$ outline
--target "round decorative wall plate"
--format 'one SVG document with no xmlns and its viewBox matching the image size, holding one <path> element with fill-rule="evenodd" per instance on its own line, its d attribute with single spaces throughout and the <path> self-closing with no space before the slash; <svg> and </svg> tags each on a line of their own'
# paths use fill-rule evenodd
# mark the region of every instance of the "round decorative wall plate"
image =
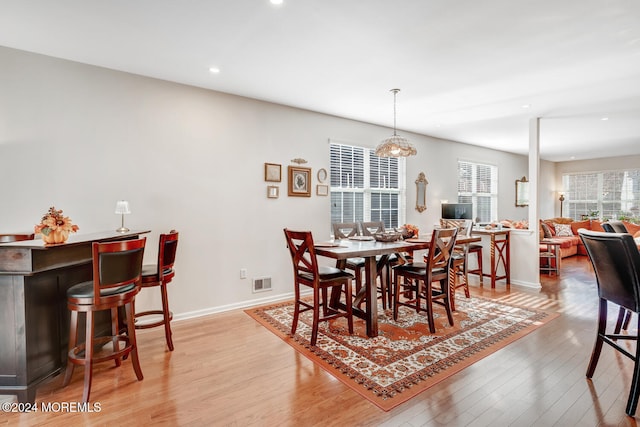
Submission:
<svg viewBox="0 0 640 427">
<path fill-rule="evenodd" d="M 328 174 L 327 175 L 327 170 L 323 168 L 322 168 L 318 170 L 317 176 L 318 180 L 320 183 L 324 183 L 326 181 Z"/>
</svg>

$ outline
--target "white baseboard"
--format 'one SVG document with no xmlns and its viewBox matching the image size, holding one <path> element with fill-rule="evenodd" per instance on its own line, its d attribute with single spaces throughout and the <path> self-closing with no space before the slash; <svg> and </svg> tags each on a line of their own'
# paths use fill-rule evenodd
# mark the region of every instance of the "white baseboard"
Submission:
<svg viewBox="0 0 640 427">
<path fill-rule="evenodd" d="M 520 286 L 533 289 L 541 289 L 541 284 L 539 283 L 532 282 L 528 282 L 516 280 L 511 280 L 511 284 L 514 285 Z"/>
<path fill-rule="evenodd" d="M 289 300 L 294 298 L 294 292 L 283 294 L 273 295 L 266 297 L 222 306 L 218 306 L 174 315 L 173 321 L 177 321 L 190 319 L 213 314 L 225 312 L 238 309 L 242 309 L 254 306 L 267 304 L 280 301 Z"/>
</svg>

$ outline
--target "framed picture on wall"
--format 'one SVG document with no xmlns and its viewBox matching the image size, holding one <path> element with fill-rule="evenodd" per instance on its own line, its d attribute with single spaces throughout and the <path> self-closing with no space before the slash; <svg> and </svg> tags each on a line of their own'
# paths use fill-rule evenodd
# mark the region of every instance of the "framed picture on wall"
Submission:
<svg viewBox="0 0 640 427">
<path fill-rule="evenodd" d="M 265 171 L 264 173 L 265 177 L 265 181 L 272 182 L 281 182 L 281 164 L 265 163 Z"/>
<path fill-rule="evenodd" d="M 267 186 L 267 197 L 270 198 L 278 198 L 279 196 L 279 187 L 274 185 L 269 185 L 271 186 Z"/>
<path fill-rule="evenodd" d="M 305 197 L 311 197 L 311 168 L 300 167 L 296 166 L 288 166 L 288 196 Z"/>
<path fill-rule="evenodd" d="M 329 192 L 329 188 L 328 185 L 317 185 L 316 188 L 316 195 L 319 196 L 328 196 Z"/>
</svg>

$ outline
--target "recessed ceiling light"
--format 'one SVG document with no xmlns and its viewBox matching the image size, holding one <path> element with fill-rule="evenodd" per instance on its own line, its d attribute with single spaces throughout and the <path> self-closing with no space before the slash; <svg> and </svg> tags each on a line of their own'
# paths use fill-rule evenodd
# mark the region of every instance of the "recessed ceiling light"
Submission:
<svg viewBox="0 0 640 427">
<path fill-rule="evenodd" d="M 283 4 L 283 0 L 270 0 L 270 2 L 273 6 L 274 5 L 278 6 Z"/>
<path fill-rule="evenodd" d="M 209 70 L 211 73 L 216 74 L 220 73 L 220 69 L 216 67 L 210 67 Z"/>
<path fill-rule="evenodd" d="M 571 156 L 570 159 L 571 160 L 575 160 L 576 157 L 575 156 Z"/>
<path fill-rule="evenodd" d="M 525 104 L 521 106 L 521 108 L 526 109 L 530 108 L 532 106 L 529 104 Z"/>
<path fill-rule="evenodd" d="M 607 117 L 602 117 L 601 120 L 603 121 L 607 121 L 610 119 Z"/>
</svg>

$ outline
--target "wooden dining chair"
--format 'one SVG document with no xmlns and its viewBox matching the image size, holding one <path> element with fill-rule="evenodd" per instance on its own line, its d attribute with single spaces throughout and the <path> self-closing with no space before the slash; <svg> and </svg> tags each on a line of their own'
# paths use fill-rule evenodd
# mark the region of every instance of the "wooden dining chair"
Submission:
<svg viewBox="0 0 640 427">
<path fill-rule="evenodd" d="M 167 234 L 161 234 L 159 237 L 159 243 L 157 261 L 155 264 L 144 265 L 142 271 L 141 288 L 150 288 L 159 287 L 161 296 L 162 310 L 149 310 L 141 312 L 135 314 L 136 321 L 135 325 L 137 329 L 146 329 L 160 326 L 164 326 L 165 334 L 165 338 L 169 351 L 174 351 L 174 346 L 172 338 L 171 322 L 173 318 L 173 314 L 169 308 L 169 304 L 167 286 L 173 279 L 175 275 L 174 265 L 176 256 L 179 234 L 176 230 L 172 230 Z M 153 319 L 149 316 L 153 316 L 159 319 L 146 322 L 143 319 Z"/>
<path fill-rule="evenodd" d="M 632 335 L 607 332 L 607 309 L 610 302 L 626 310 L 638 314 L 640 310 L 640 254 L 632 236 L 627 233 L 612 233 L 592 231 L 581 229 L 578 233 L 585 247 L 594 270 L 598 289 L 599 305 L 597 334 L 586 376 L 592 378 L 598 362 L 604 342 L 633 361 L 634 365 L 629 394 L 625 411 L 627 415 L 633 417 L 636 411 L 640 394 L 640 346 L 638 340 L 638 335 Z M 635 350 L 631 350 L 626 346 L 619 345 L 616 340 L 628 340 L 635 341 Z M 640 317 L 636 328 L 640 329 Z"/>
<path fill-rule="evenodd" d="M 619 308 L 618 318 L 614 330 L 614 334 L 618 334 L 622 330 L 627 330 L 632 316 L 632 312 L 621 306 Z M 602 227 L 605 232 L 614 233 L 629 233 L 626 227 L 622 221 L 608 221 L 602 223 Z"/>
<path fill-rule="evenodd" d="M 464 292 L 466 298 L 470 298 L 468 275 L 468 256 L 470 244 L 456 244 L 452 256 L 452 263 L 450 273 L 450 293 L 451 307 L 452 311 L 456 311 L 455 298 L 456 289 L 463 288 Z M 458 220 L 440 219 L 440 226 L 443 228 L 449 228 L 454 227 L 458 228 L 458 232 L 457 236 L 471 237 L 473 220 Z"/>
<path fill-rule="evenodd" d="M 380 286 L 377 287 L 382 301 L 383 309 L 387 309 L 387 306 L 392 308 L 393 300 L 393 288 L 391 285 L 391 271 L 392 267 L 398 264 L 398 257 L 395 253 L 388 255 L 382 255 L 376 256 L 377 275 L 380 279 Z M 363 236 L 372 236 L 377 233 L 381 233 L 385 232 L 384 221 L 370 221 L 368 222 L 360 222 L 360 228 Z"/>
<path fill-rule="evenodd" d="M 92 249 L 93 280 L 72 286 L 67 292 L 67 305 L 70 311 L 70 328 L 68 361 L 63 386 L 69 385 L 75 365 L 84 365 L 84 379 L 83 402 L 89 402 L 92 380 L 93 364 L 114 359 L 117 367 L 121 365 L 121 360 L 131 354 L 133 368 L 138 380 L 142 380 L 143 376 L 139 362 L 134 321 L 134 300 L 140 289 L 143 256 L 146 238 L 102 243 L 94 241 Z M 107 337 L 94 337 L 94 313 L 108 309 L 111 314 L 112 335 Z M 85 313 L 85 335 L 83 343 L 77 344 L 78 324 L 78 315 L 81 311 Z M 124 307 L 126 322 L 126 328 L 119 326 L 118 307 Z M 127 333 L 120 333 L 123 329 Z"/>
<path fill-rule="evenodd" d="M 334 235 L 334 239 L 347 239 L 347 238 L 360 235 L 359 227 L 357 222 L 350 223 L 333 223 L 332 226 Z"/>
<path fill-rule="evenodd" d="M 615 221 L 611 220 L 613 221 L 607 221 L 602 223 L 602 228 L 606 231 L 604 232 L 619 233 L 628 233 L 628 231 L 625 225 L 622 221 Z"/>
<path fill-rule="evenodd" d="M 310 231 L 293 231 L 285 228 L 284 233 L 292 260 L 294 279 L 295 300 L 294 305 L 294 313 L 291 332 L 292 337 L 296 332 L 300 313 L 311 310 L 313 311 L 312 331 L 310 342 L 311 346 L 315 346 L 317 341 L 319 322 L 346 316 L 349 334 L 353 334 L 352 291 L 352 285 L 353 275 L 339 268 L 318 265 L 312 234 Z M 328 288 L 337 288 L 336 291 L 344 292 L 345 306 L 345 311 L 341 311 L 337 308 L 329 307 Z M 313 290 L 313 301 L 309 302 L 301 297 L 301 285 L 309 287 Z"/>
<path fill-rule="evenodd" d="M 345 260 L 339 260 L 335 263 L 337 268 L 352 271 L 355 277 L 355 290 L 357 294 L 360 290 L 363 284 L 363 270 L 365 266 L 365 262 L 364 258 L 358 257 L 353 258 L 349 258 Z M 349 237 L 360 236 L 361 234 L 360 228 L 358 222 L 353 222 L 351 223 L 333 223 L 332 226 L 334 235 L 334 239 L 348 239 Z"/>
<path fill-rule="evenodd" d="M 422 310 L 427 312 L 429 328 L 431 332 L 435 333 L 435 325 L 433 311 L 433 303 L 438 303 L 444 306 L 448 317 L 449 324 L 453 326 L 454 322 L 450 303 L 449 276 L 450 272 L 451 258 L 458 230 L 457 228 L 448 228 L 444 229 L 435 229 L 432 235 L 426 263 L 416 263 L 399 265 L 393 268 L 394 297 L 393 316 L 397 321 L 399 306 L 403 305 L 415 309 L 417 313 Z M 401 301 L 401 296 L 406 292 L 416 298 L 413 300 Z M 433 288 L 433 282 L 439 282 L 439 289 Z M 425 298 L 425 309 L 421 305 L 421 298 Z"/>
</svg>

